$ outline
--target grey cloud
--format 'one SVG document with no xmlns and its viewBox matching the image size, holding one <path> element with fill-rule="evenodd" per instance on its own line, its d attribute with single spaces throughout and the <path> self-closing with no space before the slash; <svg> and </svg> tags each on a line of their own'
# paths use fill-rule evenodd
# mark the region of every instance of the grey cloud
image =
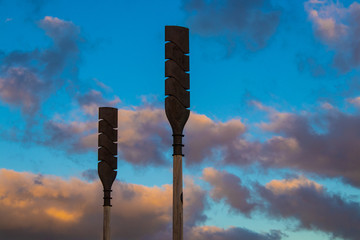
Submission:
<svg viewBox="0 0 360 240">
<path fill-rule="evenodd" d="M 190 165 L 200 163 L 206 160 L 212 160 L 216 155 L 219 150 L 227 154 L 229 149 L 236 145 L 240 148 L 244 149 L 246 147 L 237 145 L 241 139 L 242 134 L 246 131 L 246 128 L 240 119 L 235 119 L 225 122 L 216 122 L 204 115 L 192 113 L 185 128 L 185 134 L 186 136 L 184 140 L 185 144 L 184 151 L 187 158 L 186 163 Z"/>
<path fill-rule="evenodd" d="M 31 115 L 38 111 L 41 106 L 41 102 L 47 97 L 49 96 L 49 92 L 53 90 L 52 82 L 46 82 L 42 79 L 37 76 L 34 72 L 27 68 L 17 67 L 7 69 L 6 73 L 3 73 L 3 77 L 0 77 L 0 98 L 5 102 L 9 103 L 14 106 L 20 107 L 23 113 Z"/>
<path fill-rule="evenodd" d="M 360 178 L 358 173 L 360 168 L 358 158 L 360 151 L 358 147 L 360 143 L 360 116 L 347 114 L 334 110 L 332 110 L 325 114 L 315 114 L 312 118 L 300 115 L 279 113 L 274 115 L 272 122 L 264 125 L 264 128 L 281 136 L 274 137 L 263 144 L 261 156 L 258 157 L 264 165 L 270 167 L 287 168 L 298 169 L 318 174 L 327 177 L 340 178 L 353 185 L 360 186 Z M 315 119 L 325 127 L 325 132 L 320 134 L 315 131 L 311 123 Z"/>
<path fill-rule="evenodd" d="M 168 160 L 165 153 L 172 150 L 171 141 L 171 130 L 163 109 L 148 106 L 130 109 L 122 108 L 118 109 L 118 136 L 119 158 L 138 166 L 162 165 L 167 164 Z M 244 162 L 250 165 L 252 152 L 250 147 L 246 141 L 241 138 L 246 129 L 244 124 L 237 118 L 227 122 L 216 122 L 203 115 L 192 113 L 186 128 L 184 142 L 185 143 L 184 152 L 187 157 L 185 163 L 189 165 L 202 163 L 204 161 L 208 161 L 215 157 L 218 151 L 223 151 L 228 154 L 226 159 L 231 157 L 239 149 L 245 150 L 235 156 L 242 156 Z M 44 144 L 50 144 L 55 147 L 59 147 L 71 152 L 79 152 L 96 151 L 97 147 L 97 120 L 85 122 L 77 121 L 70 122 L 58 120 L 50 120 L 45 123 L 44 128 L 49 135 Z M 98 112 L 96 105 L 94 111 Z"/>
<path fill-rule="evenodd" d="M 355 68 L 358 68 L 360 64 L 360 48 L 358 47 L 360 43 L 359 39 L 360 33 L 360 26 L 359 22 L 360 16 L 360 3 L 354 2 L 347 8 L 340 2 L 327 1 L 317 2 L 309 1 L 305 3 L 305 8 L 308 13 L 310 21 L 313 23 L 314 33 L 324 44 L 328 45 L 330 49 L 334 51 L 333 66 L 337 68 L 342 73 L 346 73 Z"/>
<path fill-rule="evenodd" d="M 184 209 L 186 209 L 184 216 L 185 228 L 189 229 L 194 226 L 202 224 L 206 219 L 207 221 L 207 217 L 203 211 L 208 208 L 208 204 L 206 200 L 206 195 L 207 195 L 206 191 L 199 186 L 195 184 L 193 180 L 189 177 L 185 177 L 185 187 L 186 191 L 184 191 Z M 199 199 L 203 199 L 200 202 Z"/>
<path fill-rule="evenodd" d="M 74 121 L 69 123 L 61 121 L 48 120 L 44 122 L 43 126 L 43 130 L 46 134 L 40 138 L 36 138 L 33 140 L 40 144 L 52 147 L 59 149 L 63 149 L 69 152 L 74 153 L 83 153 L 93 149 L 93 150 L 97 149 L 97 122 L 78 122 Z"/>
<path fill-rule="evenodd" d="M 43 50 L 36 49 L 28 52 L 18 51 L 11 52 L 2 56 L 2 67 L 0 71 L 0 78 L 1 82 L 0 91 L 0 98 L 7 103 L 21 108 L 23 113 L 31 115 L 38 111 L 41 105 L 55 90 L 60 88 L 64 83 L 63 76 L 68 73 L 73 77 L 77 75 L 76 69 L 79 59 L 79 50 L 78 46 L 80 39 L 80 32 L 77 26 L 72 23 L 53 17 L 47 17 L 39 22 L 39 26 L 45 30 L 46 34 L 52 38 L 54 44 L 47 49 Z"/>
<path fill-rule="evenodd" d="M 208 226 L 204 227 L 197 227 L 193 228 L 191 232 L 187 236 L 188 239 L 199 240 L 236 240 L 240 239 L 253 240 L 281 240 L 284 235 L 283 233 L 277 230 L 273 230 L 268 233 L 257 233 L 247 229 L 238 227 L 234 227 L 226 229 L 215 227 Z"/>
<path fill-rule="evenodd" d="M 271 187 L 263 187 L 259 186 L 258 190 L 263 198 L 269 204 L 266 210 L 270 216 L 281 219 L 286 218 L 298 220 L 299 226 L 301 228 L 312 230 L 318 230 L 329 233 L 334 237 L 339 237 L 351 240 L 357 240 L 360 236 L 360 229 L 359 225 L 360 217 L 360 203 L 344 200 L 341 196 L 329 194 L 326 190 L 308 182 L 307 184 L 294 184 L 294 179 L 287 179 L 289 180 L 278 182 Z"/>
<path fill-rule="evenodd" d="M 319 60 L 313 57 L 304 56 L 299 54 L 296 57 L 296 61 L 298 69 L 301 72 L 305 71 L 309 71 L 312 76 L 317 77 L 321 77 L 326 75 L 325 65 L 319 62 Z"/>
<path fill-rule="evenodd" d="M 76 94 L 75 98 L 81 108 L 82 108 L 83 112 L 89 115 L 96 116 L 98 115 L 98 108 L 106 106 L 107 107 L 115 107 L 120 101 L 120 100 L 116 95 L 113 100 L 109 100 L 104 97 L 102 93 L 93 89 L 83 94 Z"/>
<path fill-rule="evenodd" d="M 212 188 L 210 192 L 211 197 L 216 201 L 223 199 L 235 210 L 240 212 L 248 216 L 250 215 L 251 211 L 253 211 L 256 205 L 251 202 L 251 197 L 249 189 L 242 185 L 240 178 L 236 176 L 225 171 L 219 171 L 212 168 L 207 168 L 203 170 L 203 174 L 202 178 L 211 185 Z"/>
<path fill-rule="evenodd" d="M 257 50 L 265 47 L 270 38 L 275 32 L 279 22 L 281 12 L 273 7 L 270 2 L 262 0 L 225 0 L 217 1 L 213 0 L 209 1 L 201 0 L 183 0 L 183 7 L 189 14 L 188 18 L 190 26 L 193 32 L 206 36 L 226 36 L 232 42 L 239 40 L 246 45 L 247 48 L 251 50 Z"/>
<path fill-rule="evenodd" d="M 98 177 L 98 173 L 96 169 L 88 169 L 84 171 L 81 174 L 81 175 L 85 180 L 89 181 L 93 181 L 98 180 L 99 176 Z"/>
</svg>

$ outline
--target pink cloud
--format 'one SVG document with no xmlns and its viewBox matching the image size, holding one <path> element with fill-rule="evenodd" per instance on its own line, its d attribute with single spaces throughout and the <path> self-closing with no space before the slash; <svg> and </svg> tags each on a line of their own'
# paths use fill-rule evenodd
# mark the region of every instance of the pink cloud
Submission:
<svg viewBox="0 0 360 240">
<path fill-rule="evenodd" d="M 360 67 L 360 51 L 358 45 L 359 45 L 360 27 L 359 23 L 360 13 L 360 3 L 354 2 L 346 8 L 341 2 L 325 1 L 309 1 L 305 3 L 305 10 L 307 11 L 309 19 L 312 22 L 315 34 L 323 43 L 329 46 L 335 53 L 333 61 L 334 66 L 338 68 L 342 72 L 347 72 L 354 68 Z"/>
</svg>

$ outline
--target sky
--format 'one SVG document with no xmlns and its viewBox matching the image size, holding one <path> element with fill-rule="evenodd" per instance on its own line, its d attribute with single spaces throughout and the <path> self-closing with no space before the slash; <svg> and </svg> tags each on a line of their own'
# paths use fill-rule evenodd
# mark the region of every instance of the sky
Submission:
<svg viewBox="0 0 360 240">
<path fill-rule="evenodd" d="M 172 215 L 172 163 L 171 130 L 164 111 L 165 25 L 188 26 L 190 34 L 190 117 L 185 127 L 184 148 L 184 239 L 193 240 L 329 240 L 360 240 L 360 2 L 349 0 L 304 0 L 294 1 L 272 0 L 180 0 L 88 1 L 48 0 L 0 0 L 0 152 L 0 239 L 75 240 L 102 240 L 102 186 L 97 174 L 97 137 L 98 107 L 118 107 L 118 171 L 112 194 L 112 240 L 160 240 L 171 239 Z"/>
</svg>

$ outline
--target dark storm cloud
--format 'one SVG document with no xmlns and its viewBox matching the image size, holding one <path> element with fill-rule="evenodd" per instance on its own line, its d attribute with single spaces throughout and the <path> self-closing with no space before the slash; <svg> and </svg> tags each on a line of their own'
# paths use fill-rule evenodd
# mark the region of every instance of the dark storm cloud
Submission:
<svg viewBox="0 0 360 240">
<path fill-rule="evenodd" d="M 218 1 L 214 0 L 207 1 L 203 0 L 183 0 L 183 7 L 189 14 L 188 19 L 192 32 L 205 36 L 226 36 L 230 42 L 235 42 L 239 40 L 245 44 L 248 49 L 253 50 L 257 50 L 265 47 L 271 36 L 274 34 L 279 23 L 280 15 L 280 11 L 274 8 L 269 1 L 261 0 L 222 0 Z"/>
</svg>

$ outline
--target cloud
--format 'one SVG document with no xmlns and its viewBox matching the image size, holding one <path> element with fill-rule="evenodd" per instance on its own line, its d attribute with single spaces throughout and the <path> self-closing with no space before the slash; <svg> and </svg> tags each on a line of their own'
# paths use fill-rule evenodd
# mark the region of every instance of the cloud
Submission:
<svg viewBox="0 0 360 240">
<path fill-rule="evenodd" d="M 39 22 L 39 25 L 53 41 L 53 45 L 47 49 L 41 50 L 36 49 L 32 51 L 25 52 L 21 51 L 14 51 L 7 54 L 2 57 L 2 67 L 0 70 L 0 99 L 11 106 L 20 107 L 23 113 L 29 115 L 34 115 L 40 108 L 43 102 L 47 100 L 51 94 L 63 86 L 64 82 L 62 78 L 65 74 L 76 75 L 76 71 L 79 58 L 80 29 L 71 22 L 66 21 L 53 17 L 47 16 Z"/>
<path fill-rule="evenodd" d="M 325 76 L 326 74 L 325 66 L 324 64 L 319 62 L 319 59 L 313 58 L 315 57 L 303 56 L 299 54 L 296 57 L 297 66 L 299 71 L 302 72 L 306 70 L 309 71 L 312 76 L 317 77 Z"/>
<path fill-rule="evenodd" d="M 305 3 L 305 9 L 308 15 L 309 20 L 312 22 L 315 35 L 317 37 L 325 44 L 334 51 L 333 65 L 343 73 L 345 73 L 360 66 L 360 49 L 359 47 L 360 25 L 358 20 L 360 16 L 360 4 L 354 1 L 350 6 L 346 8 L 339 2 L 334 3 L 333 1 L 309 1 Z"/>
<path fill-rule="evenodd" d="M 0 214 L 7 218 L 0 218 L 0 231 L 5 239 L 60 239 L 64 240 L 81 239 L 99 239 L 102 232 L 102 187 L 100 181 L 87 182 L 74 178 L 66 180 L 53 176 L 41 176 L 31 173 L 17 172 L 10 170 L 0 169 Z M 127 239 L 165 239 L 169 238 L 156 238 L 160 236 L 166 236 L 171 232 L 172 186 L 168 185 L 149 187 L 116 181 L 113 186 L 112 198 L 112 234 L 114 238 Z M 187 179 L 184 191 L 184 212 L 185 222 L 190 225 L 203 221 L 204 199 L 204 190 Z"/>
<path fill-rule="evenodd" d="M 251 198 L 249 189 L 242 185 L 240 178 L 236 176 L 225 171 L 218 171 L 213 168 L 206 168 L 203 170 L 203 174 L 202 178 L 211 185 L 212 188 L 210 192 L 211 197 L 216 201 L 219 201 L 223 199 L 234 209 L 248 216 L 249 216 L 251 212 L 257 206 L 253 203 L 251 203 Z"/>
<path fill-rule="evenodd" d="M 39 144 L 60 149 L 64 149 L 69 152 L 76 153 L 83 153 L 91 149 L 97 149 L 97 133 L 95 132 L 97 129 L 97 122 L 91 121 L 81 122 L 83 121 L 74 121 L 68 122 L 61 119 L 53 119 L 45 122 L 43 126 L 43 131 L 47 133 L 42 138 L 38 138 L 35 140 Z"/>
<path fill-rule="evenodd" d="M 302 114 L 279 112 L 260 103 L 253 103 L 260 109 L 266 111 L 269 115 L 270 121 L 258 124 L 261 130 L 273 136 L 263 142 L 257 141 L 250 141 L 245 138 L 246 126 L 238 119 L 233 119 L 226 122 L 215 121 L 202 114 L 192 113 L 185 128 L 184 149 L 186 164 L 189 166 L 211 161 L 221 165 L 228 164 L 241 167 L 259 163 L 262 168 L 289 168 L 294 170 L 317 174 L 324 177 L 339 178 L 355 186 L 360 186 L 359 165 L 356 157 L 360 155 L 358 148 L 360 137 L 356 129 L 360 129 L 360 116 L 355 114 L 346 114 L 327 104 L 323 104 L 321 112 Z M 156 166 L 168 164 L 171 148 L 171 131 L 163 110 L 158 108 L 148 106 L 146 107 L 136 107 L 132 109 L 120 108 L 118 112 L 119 125 L 118 136 L 119 158 L 137 166 Z M 67 121 L 55 118 L 45 124 L 44 128 L 47 134 L 44 144 L 71 152 L 80 152 L 97 151 L 97 121 Z"/>
<path fill-rule="evenodd" d="M 170 126 L 166 118 L 164 110 L 150 105 L 145 107 L 121 108 L 118 109 L 118 138 L 119 158 L 138 166 L 163 165 L 167 163 L 169 158 L 166 154 L 168 151 L 172 151 L 172 140 Z M 228 152 L 234 145 L 238 149 L 246 150 L 247 146 L 245 141 L 240 139 L 242 135 L 246 130 L 245 126 L 239 119 L 235 119 L 225 122 L 217 122 L 212 120 L 204 115 L 192 113 L 185 128 L 184 148 L 184 152 L 186 156 L 186 164 L 190 165 L 197 164 L 210 160 L 216 157 L 219 151 L 223 151 Z M 46 122 L 44 128 L 48 136 L 44 143 L 57 148 L 61 148 L 71 152 L 84 152 L 97 150 L 97 120 L 87 121 L 67 121 L 60 118 L 55 118 Z M 90 99 L 99 97 L 96 91 L 84 97 Z M 250 160 L 245 151 L 238 154 L 243 156 L 244 161 L 250 162 Z M 98 109 L 94 107 L 93 115 L 97 113 Z M 92 100 L 83 102 L 92 104 Z M 85 112 L 88 109 L 83 108 Z"/>
<path fill-rule="evenodd" d="M 259 125 L 265 130 L 277 134 L 261 145 L 261 154 L 257 157 L 261 163 L 268 167 L 297 169 L 318 174 L 325 177 L 340 178 L 349 183 L 355 186 L 360 186 L 358 157 L 360 153 L 358 146 L 360 143 L 360 135 L 358 130 L 360 129 L 360 116 L 343 113 L 335 109 L 330 109 L 325 113 L 297 115 L 292 113 L 276 113 L 270 114 L 271 122 Z M 324 129 L 320 132 L 315 129 Z M 317 122 L 317 126 L 313 125 Z"/>
<path fill-rule="evenodd" d="M 45 82 L 41 79 L 35 74 L 30 69 L 21 67 L 14 67 L 7 69 L 3 76 L 4 77 L 0 77 L 0 96 L 2 101 L 18 107 L 22 108 L 23 113 L 28 114 L 33 114 L 39 110 L 43 98 L 48 97 L 49 93 L 52 89 L 52 82 Z"/>
<path fill-rule="evenodd" d="M 89 182 L 97 180 L 99 178 L 98 173 L 99 172 L 95 169 L 88 169 L 84 171 L 81 174 L 81 176 L 87 181 L 91 181 Z"/>
<path fill-rule="evenodd" d="M 326 232 L 336 237 L 340 237 L 351 240 L 359 239 L 360 233 L 360 228 L 358 224 L 360 220 L 360 205 L 356 202 L 344 200 L 341 196 L 329 194 L 326 189 L 317 183 L 303 177 L 280 180 L 274 180 L 270 182 L 264 187 L 259 187 L 258 189 L 261 195 L 269 204 L 267 210 L 269 215 L 279 219 L 288 218 L 298 220 L 299 227 L 311 230 L 318 230 Z"/>
<path fill-rule="evenodd" d="M 192 164 L 200 163 L 206 159 L 210 160 L 214 158 L 219 150 L 226 152 L 234 145 L 238 146 L 240 140 L 239 139 L 246 130 L 245 126 L 240 119 L 235 119 L 225 122 L 218 122 L 214 121 L 205 115 L 193 113 L 191 113 L 189 120 L 185 128 L 185 132 L 186 136 L 184 140 L 185 144 L 184 152 L 187 157 L 186 163 L 191 165 Z"/>
<path fill-rule="evenodd" d="M 253 240 L 280 240 L 284 234 L 279 231 L 275 230 L 270 231 L 270 233 L 266 233 L 260 234 L 249 230 L 244 228 L 236 227 L 232 227 L 225 229 L 213 226 L 201 226 L 197 227 L 194 227 L 186 239 L 207 240 L 236 240 L 240 239 Z"/>
<path fill-rule="evenodd" d="M 171 149 L 171 134 L 168 128 L 168 124 L 163 110 L 155 108 L 136 108 L 132 110 L 128 109 L 118 109 L 118 138 L 119 158 L 136 165 L 162 165 L 166 163 L 164 152 Z M 46 144 L 52 147 L 65 150 L 71 153 L 82 153 L 90 151 L 97 151 L 98 131 L 98 119 L 92 116 L 92 120 L 84 121 L 67 121 L 61 118 L 55 118 L 44 123 L 44 130 L 47 134 L 47 138 L 40 143 Z M 98 108 L 94 108 L 93 114 L 97 116 Z M 88 102 L 92 105 L 92 101 L 84 101 L 85 107 Z M 91 98 L 94 96 L 85 96 L 80 102 L 86 98 Z M 84 112 L 89 109 L 83 108 Z"/>
<path fill-rule="evenodd" d="M 133 110 L 119 109 L 118 114 L 119 123 L 118 124 L 118 139 L 119 153 L 120 157 L 133 164 L 138 165 L 161 165 L 165 164 L 166 160 L 164 152 L 171 149 L 171 134 L 168 127 L 168 123 L 166 119 L 164 110 L 156 108 L 137 108 Z"/>
<path fill-rule="evenodd" d="M 110 107 L 114 107 L 119 103 L 121 102 L 119 98 L 116 95 L 113 100 L 110 101 L 104 98 L 101 92 L 93 89 L 83 94 L 79 94 L 75 97 L 80 107 L 82 108 L 83 112 L 89 115 L 93 116 L 97 116 L 98 112 L 98 108 L 103 106 Z M 100 84 L 99 80 L 98 83 Z"/>
<path fill-rule="evenodd" d="M 272 180 L 272 181 L 266 184 L 266 188 L 276 195 L 279 195 L 288 193 L 292 191 L 295 191 L 302 188 L 310 188 L 314 189 L 319 192 L 323 191 L 323 187 L 319 184 L 302 176 L 299 176 L 301 177 L 290 179 L 276 180 Z"/>
<path fill-rule="evenodd" d="M 86 239 L 93 240 L 101 238 L 102 230 L 102 187 L 100 181 L 87 182 L 74 178 L 66 180 L 59 177 L 47 175 L 39 175 L 27 172 L 17 172 L 5 169 L 0 169 L 0 214 L 7 218 L 0 218 L 0 230 L 3 238 L 16 240 L 27 239 L 36 239 L 43 240 L 47 239 L 64 240 Z M 156 186 L 150 187 L 116 181 L 113 186 L 111 217 L 112 235 L 114 239 L 155 240 L 166 240 L 171 238 L 172 206 L 172 186 L 166 184 L 160 187 Z M 247 229 L 238 227 L 232 227 L 225 229 L 212 226 L 199 226 L 206 218 L 204 211 L 206 207 L 206 192 L 193 182 L 191 178 L 185 176 L 184 201 L 184 233 L 186 239 L 233 240 L 241 238 L 252 240 L 280 240 L 284 234 L 277 230 L 273 230 L 267 233 L 257 233 Z"/>
<path fill-rule="evenodd" d="M 356 98 L 351 98 L 347 99 L 347 101 L 355 106 L 355 107 L 360 108 L 360 97 L 354 97 Z"/>
<path fill-rule="evenodd" d="M 240 0 L 227 0 L 217 1 L 213 0 L 209 1 L 201 0 L 183 0 L 183 7 L 189 15 L 188 18 L 189 24 L 193 32 L 205 36 L 226 36 L 230 43 L 239 41 L 245 44 L 248 49 L 253 50 L 257 50 L 265 47 L 270 38 L 274 34 L 279 23 L 280 15 L 280 11 L 274 8 L 269 2 L 261 0 Z"/>
</svg>

